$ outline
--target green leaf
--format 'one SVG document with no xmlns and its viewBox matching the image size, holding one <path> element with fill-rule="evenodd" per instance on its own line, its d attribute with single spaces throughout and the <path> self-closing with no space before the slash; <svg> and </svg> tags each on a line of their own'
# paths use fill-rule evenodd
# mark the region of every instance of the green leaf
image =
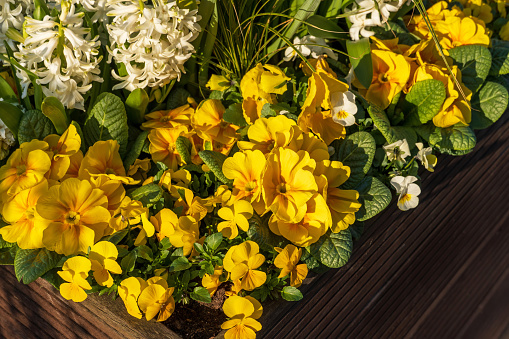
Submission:
<svg viewBox="0 0 509 339">
<path fill-rule="evenodd" d="M 105 238 L 104 240 L 112 243 L 116 245 L 117 244 L 126 236 L 129 231 L 127 228 L 125 229 L 124 229 L 114 233 L 111 235 Z"/>
<path fill-rule="evenodd" d="M 29 250 L 19 249 L 16 254 L 14 262 L 15 275 L 19 281 L 23 280 L 23 283 L 28 284 L 32 282 L 56 266 L 62 256 L 56 253 L 43 248 L 44 249 L 37 249 Z"/>
<path fill-rule="evenodd" d="M 247 124 L 243 114 L 242 104 L 240 103 L 234 103 L 229 106 L 225 111 L 223 115 L 223 120 L 229 123 L 242 127 L 246 126 Z"/>
<path fill-rule="evenodd" d="M 508 107 L 508 92 L 506 88 L 500 84 L 488 81 L 484 85 L 479 92 L 475 93 L 471 101 L 472 107 L 471 113 L 472 115 L 472 119 L 470 125 L 471 129 L 483 129 L 488 127 L 498 120 Z"/>
<path fill-rule="evenodd" d="M 59 268 L 53 268 L 41 276 L 41 278 L 49 282 L 54 288 L 59 289 L 60 285 L 65 282 L 58 274 L 58 272 L 62 270 Z"/>
<path fill-rule="evenodd" d="M 83 129 L 85 141 L 88 146 L 92 146 L 96 142 L 100 140 L 116 140 L 119 144 L 119 151 L 122 158 L 127 151 L 128 135 L 127 117 L 124 105 L 121 99 L 113 94 L 105 92 L 99 95 L 84 125 Z"/>
<path fill-rule="evenodd" d="M 316 37 L 327 39 L 339 39 L 344 38 L 345 33 L 343 29 L 342 29 L 335 23 L 331 20 L 319 15 L 313 15 L 307 19 L 308 27 L 308 33 Z M 333 21 L 337 21 L 337 19 Z"/>
<path fill-rule="evenodd" d="M 145 90 L 140 88 L 137 88 L 129 94 L 125 104 L 125 107 L 128 119 L 135 124 L 139 124 L 143 123 L 145 119 L 144 120 L 146 110 L 149 103 L 149 97 Z"/>
<path fill-rule="evenodd" d="M 438 114 L 446 96 L 446 92 L 445 87 L 441 81 L 433 79 L 429 79 L 427 80 L 419 81 L 411 88 L 410 92 L 406 95 L 403 107 L 403 111 L 405 112 L 405 124 L 411 126 L 419 126 L 426 123 L 431 120 L 434 116 Z"/>
<path fill-rule="evenodd" d="M 253 241 L 257 243 L 259 247 L 265 250 L 271 250 L 275 247 L 284 247 L 284 244 L 288 243 L 285 239 L 273 233 L 270 229 L 268 225 L 268 220 L 267 213 L 264 217 L 260 217 L 257 213 L 253 213 L 253 216 L 249 220 L 249 228 L 247 232 L 247 236 Z"/>
<path fill-rule="evenodd" d="M 413 128 L 404 126 L 398 126 L 392 127 L 388 118 L 384 111 L 376 106 L 372 105 L 368 108 L 368 112 L 373 121 L 373 122 L 377 128 L 378 128 L 389 144 L 396 142 L 396 141 L 406 139 L 412 149 L 417 141 L 417 136 L 415 131 Z"/>
<path fill-rule="evenodd" d="M 338 268 L 344 266 L 348 261 L 351 255 L 353 246 L 353 242 L 351 233 L 349 228 L 338 233 L 332 233 L 329 231 L 319 239 L 320 240 L 310 246 L 311 254 L 319 259 L 321 263 L 331 268 Z"/>
<path fill-rule="evenodd" d="M 188 98 L 191 98 L 191 94 L 186 90 L 183 88 L 174 88 L 170 93 L 168 96 L 167 101 L 167 109 L 174 109 L 182 106 L 188 104 Z"/>
<path fill-rule="evenodd" d="M 148 246 L 144 245 L 139 245 L 141 246 L 137 246 L 135 250 L 137 251 L 137 256 L 147 260 L 149 261 L 153 261 L 153 253 L 151 249 Z"/>
<path fill-rule="evenodd" d="M 127 173 L 127 170 L 128 172 L 130 166 L 133 165 L 140 155 L 142 151 L 148 136 L 149 132 L 150 131 L 144 131 L 139 134 L 134 142 L 131 146 L 129 151 L 126 156 L 124 160 L 124 167 Z"/>
<path fill-rule="evenodd" d="M 492 39 L 492 48 L 489 49 L 492 55 L 492 63 L 490 68 L 489 75 L 493 76 L 497 76 L 504 75 L 509 73 L 509 44 L 505 41 L 501 41 L 496 39 Z"/>
<path fill-rule="evenodd" d="M 58 134 L 61 135 L 65 132 L 69 125 L 66 114 L 65 109 L 61 102 L 57 98 L 53 97 L 46 97 L 43 101 L 41 107 L 42 113 L 51 120 Z"/>
<path fill-rule="evenodd" d="M 205 239 L 205 243 L 207 246 L 207 247 L 213 251 L 214 251 L 218 248 L 221 243 L 223 239 L 223 236 L 221 232 L 217 232 L 209 236 Z"/>
<path fill-rule="evenodd" d="M 284 300 L 291 301 L 298 301 L 304 298 L 300 290 L 294 287 L 290 286 L 286 286 L 281 290 L 281 295 Z"/>
<path fill-rule="evenodd" d="M 363 38 L 357 41 L 353 41 L 347 40 L 346 43 L 347 50 L 351 64 L 354 70 L 355 75 L 363 87 L 369 88 L 371 84 L 373 75 L 373 70 L 371 54 L 371 50 L 369 38 Z"/>
<path fill-rule="evenodd" d="M 4 78 L 0 76 L 0 98 L 2 98 L 4 102 L 5 101 L 16 103 L 18 102 L 18 99 L 14 91 L 9 84 Z"/>
<path fill-rule="evenodd" d="M 183 257 L 179 257 L 173 261 L 172 262 L 169 267 L 169 272 L 175 272 L 185 270 L 191 267 L 192 265 L 188 260 L 187 258 L 182 256 Z"/>
<path fill-rule="evenodd" d="M 205 150 L 198 153 L 200 157 L 218 179 L 225 184 L 229 184 L 233 182 L 233 181 L 229 179 L 223 174 L 222 170 L 222 166 L 227 157 L 221 153 L 208 150 Z"/>
<path fill-rule="evenodd" d="M 359 201 L 362 205 L 358 212 L 356 212 L 356 219 L 359 221 L 365 221 L 375 216 L 387 207 L 392 199 L 392 194 L 389 188 L 378 179 L 370 176 L 365 178 L 356 189 L 359 193 Z"/>
<path fill-rule="evenodd" d="M 492 59 L 491 58 L 491 54 L 487 48 L 479 45 L 464 45 L 448 50 L 449 54 L 461 72 L 463 84 L 475 94 L 485 80 L 490 71 Z"/>
<path fill-rule="evenodd" d="M 180 156 L 182 160 L 185 164 L 192 164 L 191 153 L 192 149 L 192 145 L 190 140 L 187 137 L 183 136 L 179 136 L 176 141 L 176 143 L 175 147 Z"/>
<path fill-rule="evenodd" d="M 210 294 L 206 288 L 199 286 L 198 286 L 194 288 L 193 292 L 190 293 L 190 297 L 194 300 L 202 302 L 209 303 L 212 301 Z"/>
<path fill-rule="evenodd" d="M 137 256 L 137 251 L 133 250 L 126 255 L 126 256 L 122 258 L 120 265 L 122 269 L 123 272 L 129 272 L 133 271 L 136 262 Z"/>
<path fill-rule="evenodd" d="M 462 155 L 472 151 L 476 144 L 476 138 L 475 134 L 471 128 L 467 126 L 456 125 L 446 128 L 435 128 L 434 132 L 430 136 L 429 142 L 431 146 L 438 148 L 440 152 L 453 155 Z"/>
<path fill-rule="evenodd" d="M 154 183 L 150 183 L 140 187 L 132 191 L 129 195 L 131 199 L 136 200 L 142 202 L 145 207 L 150 207 L 154 205 L 163 195 L 163 191 L 160 186 Z"/>
<path fill-rule="evenodd" d="M 18 134 L 18 140 L 20 144 L 36 139 L 43 140 L 47 135 L 51 134 L 56 133 L 53 124 L 41 111 L 37 110 L 28 110 L 21 118 L 19 125 Z"/>
<path fill-rule="evenodd" d="M 374 139 L 370 133 L 366 132 L 356 132 L 346 137 L 341 143 L 332 157 L 332 160 L 337 160 L 350 167 L 351 171 L 350 177 L 345 184 L 345 188 L 357 186 L 368 172 L 372 164 L 376 150 L 376 144 Z"/>
<path fill-rule="evenodd" d="M 11 104 L 4 101 L 0 101 L 0 118 L 9 129 L 14 135 L 16 137 L 18 136 L 18 132 L 21 119 L 23 115 L 22 111 L 17 107 Z"/>
<path fill-rule="evenodd" d="M 14 264 L 16 253 L 19 249 L 19 248 L 17 245 L 10 247 L 8 247 L 0 249 L 0 265 L 14 265 Z"/>
</svg>

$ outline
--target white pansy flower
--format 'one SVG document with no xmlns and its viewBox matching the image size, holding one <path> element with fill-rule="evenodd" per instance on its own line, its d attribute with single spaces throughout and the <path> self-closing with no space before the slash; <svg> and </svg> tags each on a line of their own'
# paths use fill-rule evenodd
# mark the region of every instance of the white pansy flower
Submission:
<svg viewBox="0 0 509 339">
<path fill-rule="evenodd" d="M 295 49 L 289 46 L 285 51 L 285 55 L 283 59 L 286 61 L 294 60 L 297 55 L 296 49 L 305 57 L 310 56 L 315 59 L 320 57 L 326 54 L 329 57 L 335 60 L 338 60 L 338 55 L 331 50 L 328 46 L 326 42 L 323 38 L 319 38 L 311 35 L 307 35 L 300 39 L 299 37 L 295 37 L 293 43 Z"/>
<path fill-rule="evenodd" d="M 389 161 L 399 160 L 401 161 L 405 161 L 404 159 L 409 156 L 411 155 L 408 143 L 406 139 L 403 139 L 391 144 L 383 146 Z"/>
<path fill-rule="evenodd" d="M 352 92 L 346 91 L 348 92 L 335 92 L 331 94 L 332 114 L 332 118 L 335 122 L 344 126 L 350 126 L 355 124 L 355 115 L 358 109 L 355 103 L 355 96 Z"/>
<path fill-rule="evenodd" d="M 402 177 L 404 176 L 397 176 L 391 179 L 392 186 L 396 189 L 396 191 L 399 195 L 397 205 L 400 210 L 405 211 L 414 208 L 418 205 L 419 201 L 418 195 L 419 196 L 421 192 L 420 187 L 416 184 L 413 183 L 419 179 L 413 176 Z"/>
<path fill-rule="evenodd" d="M 422 164 L 428 171 L 433 172 L 434 172 L 434 167 L 436 166 L 437 162 L 437 158 L 436 156 L 432 154 L 432 149 L 431 147 L 423 148 L 423 143 L 416 143 L 416 145 L 419 150 L 419 151 L 416 156 L 418 160 L 420 160 Z"/>
</svg>

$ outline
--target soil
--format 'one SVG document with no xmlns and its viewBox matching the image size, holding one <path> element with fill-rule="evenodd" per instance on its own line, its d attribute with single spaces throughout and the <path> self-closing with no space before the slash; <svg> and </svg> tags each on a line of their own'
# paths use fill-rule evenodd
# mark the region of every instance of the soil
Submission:
<svg viewBox="0 0 509 339">
<path fill-rule="evenodd" d="M 205 303 L 192 300 L 187 304 L 177 304 L 174 312 L 170 318 L 162 323 L 184 339 L 211 339 L 218 335 L 221 331 L 221 324 L 226 321 L 226 317 L 221 308 L 226 298 L 225 291 L 229 290 L 229 284 L 221 284 L 214 295 L 211 303 Z"/>
</svg>

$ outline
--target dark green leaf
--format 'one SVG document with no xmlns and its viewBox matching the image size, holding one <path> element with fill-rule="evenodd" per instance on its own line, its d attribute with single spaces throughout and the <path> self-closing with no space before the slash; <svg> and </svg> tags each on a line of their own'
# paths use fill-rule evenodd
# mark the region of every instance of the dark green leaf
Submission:
<svg viewBox="0 0 509 339">
<path fill-rule="evenodd" d="M 185 270 L 191 267 L 192 265 L 188 260 L 187 258 L 182 256 L 183 257 L 179 257 L 173 261 L 172 262 L 170 265 L 169 270 L 169 272 L 175 272 Z"/>
<path fill-rule="evenodd" d="M 365 177 L 356 189 L 359 193 L 359 201 L 362 205 L 358 212 L 356 212 L 356 219 L 359 221 L 367 220 L 379 213 L 387 207 L 392 199 L 392 194 L 389 188 L 378 179 L 373 177 Z"/>
<path fill-rule="evenodd" d="M 403 109 L 405 113 L 405 124 L 411 126 L 419 126 L 428 122 L 436 115 L 437 115 L 445 99 L 446 95 L 445 87 L 441 81 L 433 79 L 429 79 L 415 83 L 408 94 L 406 95 Z"/>
<path fill-rule="evenodd" d="M 345 32 L 336 24 L 337 20 L 330 20 L 322 16 L 318 15 L 313 15 L 307 19 L 308 27 L 308 32 L 312 35 L 316 37 L 327 39 L 339 39 L 344 38 Z"/>
<path fill-rule="evenodd" d="M 34 139 L 38 139 L 40 140 L 44 139 L 47 135 L 51 134 L 56 133 L 53 124 L 41 111 L 35 110 L 28 110 L 21 118 L 19 125 L 18 134 L 18 140 L 20 144 L 25 142 L 29 142 Z"/>
<path fill-rule="evenodd" d="M 223 115 L 223 120 L 234 125 L 241 127 L 243 127 L 247 125 L 247 123 L 244 117 L 243 111 L 241 103 L 234 103 L 229 106 L 225 111 Z"/>
<path fill-rule="evenodd" d="M 225 155 L 221 153 L 208 150 L 205 150 L 198 153 L 200 157 L 209 168 L 216 177 L 222 182 L 226 184 L 232 183 L 233 181 L 229 179 L 223 174 L 222 169 L 223 164 L 226 159 Z"/>
<path fill-rule="evenodd" d="M 129 151 L 126 156 L 124 160 L 124 165 L 126 172 L 128 171 L 130 166 L 133 165 L 140 155 L 143 149 L 145 143 L 147 139 L 149 132 L 147 131 L 142 131 L 138 136 L 134 142 L 131 146 Z"/>
<path fill-rule="evenodd" d="M 133 250 L 132 249 L 126 256 L 122 258 L 120 266 L 121 266 L 123 272 L 129 272 L 133 271 L 136 262 L 137 256 L 137 251 Z"/>
<path fill-rule="evenodd" d="M 154 183 L 151 183 L 140 187 L 131 192 L 129 195 L 133 200 L 137 200 L 143 203 L 144 207 L 150 207 L 154 205 L 163 195 L 163 191 L 160 186 Z"/>
<path fill-rule="evenodd" d="M 57 98 L 53 97 L 46 97 L 43 101 L 41 105 L 41 109 L 43 114 L 51 120 L 58 134 L 61 135 L 65 132 L 69 125 L 68 119 L 63 105 Z"/>
<path fill-rule="evenodd" d="M 304 298 L 300 290 L 294 287 L 290 286 L 286 286 L 281 290 L 281 295 L 284 300 L 291 301 L 298 301 Z"/>
<path fill-rule="evenodd" d="M 471 128 L 466 126 L 455 125 L 447 128 L 435 128 L 435 131 L 430 136 L 429 143 L 440 150 L 440 152 L 453 155 L 463 155 L 473 150 L 476 144 L 476 138 L 475 134 Z"/>
<path fill-rule="evenodd" d="M 136 246 L 137 256 L 147 260 L 149 261 L 153 261 L 153 253 L 151 249 L 148 246 L 144 245 Z"/>
<path fill-rule="evenodd" d="M 62 256 L 56 253 L 43 248 L 44 249 L 39 249 L 29 250 L 19 249 L 16 254 L 14 264 L 15 273 L 18 281 L 24 280 L 22 281 L 26 284 L 31 283 L 56 266 Z"/>
<path fill-rule="evenodd" d="M 491 66 L 492 59 L 491 58 L 491 54 L 487 48 L 479 45 L 464 45 L 448 50 L 449 54 L 461 72 L 463 84 L 474 93 L 479 89 L 489 73 Z"/>
<path fill-rule="evenodd" d="M 190 297 L 194 300 L 202 302 L 209 303 L 212 301 L 210 294 L 206 288 L 200 286 L 194 288 L 193 292 L 190 293 Z"/>
<path fill-rule="evenodd" d="M 357 41 L 353 41 L 347 40 L 346 43 L 347 50 L 351 64 L 354 70 L 355 75 L 363 87 L 369 88 L 371 84 L 373 75 L 373 70 L 371 54 L 371 50 L 369 38 L 363 38 Z"/>
<path fill-rule="evenodd" d="M 223 236 L 221 232 L 217 232 L 209 236 L 205 239 L 205 243 L 207 246 L 207 247 L 213 251 L 214 251 L 218 248 L 221 243 L 223 239 Z"/>
<path fill-rule="evenodd" d="M 145 90 L 140 88 L 137 88 L 129 94 L 125 104 L 126 113 L 130 121 L 135 124 L 139 124 L 143 123 L 145 119 L 144 120 L 146 110 L 149 103 L 149 97 Z"/>
<path fill-rule="evenodd" d="M 508 104 L 508 92 L 506 88 L 500 84 L 488 81 L 484 85 L 479 92 L 475 93 L 472 99 L 472 119 L 470 125 L 471 129 L 483 129 L 489 127 L 500 118 L 507 108 Z"/>
<path fill-rule="evenodd" d="M 319 239 L 319 241 L 311 245 L 311 254 L 319 259 L 321 263 L 331 268 L 338 268 L 344 266 L 348 261 L 352 252 L 353 242 L 351 233 L 349 228 L 338 233 L 332 233 L 329 231 Z"/>
<path fill-rule="evenodd" d="M 183 136 L 179 136 L 176 141 L 176 146 L 175 144 L 176 149 L 180 156 L 182 160 L 185 164 L 192 164 L 191 154 L 192 146 L 191 142 L 187 137 Z"/>
</svg>

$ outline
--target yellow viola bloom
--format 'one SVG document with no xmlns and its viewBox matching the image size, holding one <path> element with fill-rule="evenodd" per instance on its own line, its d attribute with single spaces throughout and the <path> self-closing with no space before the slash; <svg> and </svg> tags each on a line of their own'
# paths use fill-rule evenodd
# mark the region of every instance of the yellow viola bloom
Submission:
<svg viewBox="0 0 509 339">
<path fill-rule="evenodd" d="M 178 248 L 183 247 L 183 251 L 185 256 L 186 256 L 192 253 L 194 243 L 198 241 L 199 237 L 199 226 L 198 221 L 194 218 L 190 216 L 183 216 L 178 219 L 178 222 L 175 226 L 175 231 L 168 237 L 172 245 Z"/>
<path fill-rule="evenodd" d="M 176 149 L 176 141 L 179 136 L 184 136 L 187 132 L 187 128 L 183 125 L 178 127 L 169 129 L 167 128 L 160 128 L 151 130 L 148 136 L 150 143 L 149 149 L 153 162 L 162 162 L 171 169 L 175 171 L 177 170 L 179 165 L 182 165 L 182 160 Z"/>
<path fill-rule="evenodd" d="M 106 141 L 97 141 L 94 145 L 89 148 L 82 161 L 79 173 L 79 177 L 82 179 L 87 179 L 90 177 L 99 177 L 103 176 L 111 179 L 120 181 L 125 184 L 137 184 L 138 182 L 127 176 L 124 167 L 122 160 L 119 153 L 119 143 L 115 140 L 108 140 Z"/>
<path fill-rule="evenodd" d="M 91 269 L 91 263 L 89 259 L 80 256 L 76 256 L 66 260 L 62 268 L 62 271 L 57 272 L 58 274 L 65 282 L 60 285 L 60 292 L 63 298 L 77 302 L 83 302 L 87 297 L 85 290 L 90 290 L 92 288 L 86 279 L 88 277 L 88 273 Z"/>
<path fill-rule="evenodd" d="M 134 163 L 129 168 L 127 174 L 129 176 L 136 180 L 143 181 L 147 178 L 147 173 L 151 168 L 151 160 L 147 158 L 145 159 L 139 160 L 141 159 L 136 159 Z"/>
<path fill-rule="evenodd" d="M 208 82 L 206 83 L 206 87 L 208 88 L 212 91 L 224 91 L 229 88 L 231 87 L 231 82 L 225 77 L 221 75 L 218 75 L 212 74 Z"/>
<path fill-rule="evenodd" d="M 22 191 L 17 194 L 4 203 L 2 214 L 4 220 L 10 224 L 0 229 L 0 234 L 5 241 L 13 243 L 17 243 L 20 248 L 25 249 L 35 249 L 44 247 L 42 240 L 43 232 L 48 223 L 37 213 L 35 207 L 40 196 L 44 194 L 48 191 L 48 182 L 44 181 L 37 185 Z"/>
<path fill-rule="evenodd" d="M 278 248 L 274 249 L 279 252 L 274 261 L 275 266 L 281 269 L 280 276 L 279 274 L 278 278 L 282 278 L 290 274 L 290 286 L 297 287 L 301 286 L 302 282 L 306 277 L 308 273 L 308 269 L 306 264 L 297 265 L 302 255 L 302 248 L 298 248 L 292 244 L 286 245 L 284 249 Z"/>
<path fill-rule="evenodd" d="M 118 288 L 118 293 L 123 301 L 128 313 L 132 316 L 138 319 L 141 319 L 143 315 L 138 305 L 138 299 L 142 291 L 148 286 L 147 282 L 143 279 L 139 277 L 129 277 L 121 282 Z"/>
<path fill-rule="evenodd" d="M 47 175 L 48 179 L 55 180 L 60 180 L 65 176 L 71 163 L 70 157 L 80 151 L 81 143 L 81 138 L 78 133 L 75 126 L 71 124 L 65 132 L 60 136 L 54 134 L 46 136 L 44 140 L 49 146 L 49 150 L 53 152 L 51 168 Z"/>
<path fill-rule="evenodd" d="M 50 222 L 48 226 L 43 233 L 43 243 L 50 249 L 60 254 L 69 255 L 76 254 L 80 252 L 86 253 L 91 246 L 102 237 L 110 219 L 111 215 L 107 208 L 108 200 L 102 191 L 93 187 L 88 181 L 70 178 L 57 185 L 52 186 L 48 191 L 39 198 L 36 207 L 37 212 L 42 217 Z"/>
<path fill-rule="evenodd" d="M 7 195 L 12 196 L 23 190 L 30 188 L 46 180 L 44 176 L 51 167 L 51 161 L 49 155 L 45 152 L 48 148 L 48 144 L 45 141 L 33 140 L 31 142 L 23 143 L 19 148 L 14 151 L 8 159 L 6 164 L 0 168 L 0 195 Z"/>
<path fill-rule="evenodd" d="M 509 22 L 504 25 L 503 26 L 500 30 L 499 34 L 501 39 L 507 41 L 509 41 Z"/>
<path fill-rule="evenodd" d="M 175 208 L 183 207 L 183 214 L 190 216 L 199 221 L 203 219 L 209 211 L 209 204 L 207 200 L 193 195 L 195 194 L 189 189 L 181 187 L 173 186 L 174 190 L 169 191 L 177 200 L 174 205 Z M 184 193 L 182 197 L 179 192 L 179 190 Z"/>
<path fill-rule="evenodd" d="M 330 228 L 332 223 L 331 218 L 331 213 L 323 196 L 319 194 L 314 194 L 311 198 L 307 199 L 303 207 L 305 212 L 301 220 L 297 222 L 289 222 L 278 219 L 275 214 L 269 219 L 269 227 L 273 233 L 283 236 L 297 246 L 304 247 L 316 242 Z"/>
<path fill-rule="evenodd" d="M 121 274 L 122 270 L 120 266 L 116 261 L 118 255 L 118 251 L 116 247 L 113 243 L 106 241 L 100 241 L 90 248 L 89 257 L 91 264 L 91 268 L 93 271 L 93 275 L 97 283 L 102 286 L 111 287 L 113 284 L 113 279 L 110 273 Z"/>
<path fill-rule="evenodd" d="M 227 145 L 231 144 L 237 140 L 238 136 L 236 132 L 239 127 L 223 120 L 223 116 L 225 109 L 220 100 L 208 99 L 201 102 L 192 118 L 192 124 L 197 133 L 203 140 L 214 141 Z"/>
<path fill-rule="evenodd" d="M 167 238 L 175 232 L 175 227 L 178 223 L 178 218 L 176 214 L 171 209 L 164 208 L 158 212 L 155 216 L 151 216 L 150 219 L 151 223 L 154 225 L 157 239 L 160 241 L 166 237 Z"/>
<path fill-rule="evenodd" d="M 175 304 L 174 299 L 172 296 L 174 288 L 168 288 L 166 280 L 161 277 L 154 277 L 147 280 L 148 286 L 142 290 L 139 296 L 138 301 L 139 308 L 144 312 L 147 320 L 148 321 L 157 316 L 157 322 L 162 322 L 169 318 L 175 309 Z"/>
<path fill-rule="evenodd" d="M 296 152 L 290 149 L 285 149 L 279 148 L 269 155 L 265 172 L 263 176 L 262 194 L 267 208 L 271 210 L 276 215 L 278 219 L 290 222 L 294 221 L 297 222 L 301 220 L 306 212 L 306 202 L 316 193 L 318 188 L 313 173 L 316 163 L 309 155 L 306 151 L 302 151 Z"/>
<path fill-rule="evenodd" d="M 219 223 L 217 227 L 218 231 L 222 233 L 226 238 L 231 239 L 237 237 L 239 233 L 238 228 L 245 232 L 247 232 L 249 228 L 249 223 L 248 219 L 252 217 L 253 213 L 253 207 L 250 202 L 243 200 L 238 200 L 231 205 L 223 207 L 218 210 L 218 216 L 225 221 Z"/>
<path fill-rule="evenodd" d="M 221 284 L 220 278 L 223 273 L 223 267 L 221 266 L 216 266 L 214 269 L 214 273 L 211 275 L 207 273 L 203 275 L 202 282 L 202 286 L 207 289 L 207 290 L 210 294 L 211 298 L 217 290 L 217 289 Z"/>
<path fill-rule="evenodd" d="M 227 185 L 222 185 L 217 188 L 215 193 L 213 194 L 215 195 L 208 198 L 207 197 L 207 201 L 211 206 L 216 207 L 219 203 L 222 207 L 228 204 L 232 196 L 232 192 L 229 189 Z"/>
<path fill-rule="evenodd" d="M 223 310 L 226 316 L 231 319 L 224 322 L 221 326 L 222 329 L 228 330 L 224 335 L 225 339 L 256 339 L 256 332 L 261 330 L 262 326 L 256 319 L 260 318 L 263 312 L 263 309 L 260 303 L 254 298 L 249 296 L 245 297 L 235 296 L 231 296 L 223 303 Z"/>
<path fill-rule="evenodd" d="M 265 262 L 265 257 L 259 253 L 259 248 L 258 244 L 252 241 L 245 241 L 239 245 L 233 246 L 227 252 L 223 261 L 224 269 L 231 273 L 231 281 L 241 280 L 241 288 L 247 291 L 251 291 L 265 283 L 266 279 L 266 273 L 261 271 L 255 271 Z"/>
<path fill-rule="evenodd" d="M 141 127 L 144 130 L 149 130 L 161 128 L 166 129 L 176 128 L 182 126 L 190 127 L 191 121 L 191 117 L 194 113 L 194 109 L 188 104 L 169 110 L 162 110 L 149 113 L 145 115 L 146 122 L 143 123 Z"/>
<path fill-rule="evenodd" d="M 486 34 L 486 30 L 482 25 L 477 23 L 471 18 L 467 17 L 463 18 L 455 17 L 448 17 L 444 21 L 438 22 L 435 29 L 438 35 L 441 36 L 440 43 L 443 48 L 448 49 L 464 45 L 480 45 L 486 47 L 488 47 L 490 43 L 490 37 Z"/>
<path fill-rule="evenodd" d="M 146 208 L 144 207 L 142 203 L 136 200 L 132 200 L 129 196 L 125 196 L 121 202 L 120 206 L 115 210 L 112 217 L 109 222 L 109 226 L 115 231 L 119 231 L 129 226 L 133 226 L 137 225 L 142 222 L 141 215 L 147 212 Z"/>
</svg>

